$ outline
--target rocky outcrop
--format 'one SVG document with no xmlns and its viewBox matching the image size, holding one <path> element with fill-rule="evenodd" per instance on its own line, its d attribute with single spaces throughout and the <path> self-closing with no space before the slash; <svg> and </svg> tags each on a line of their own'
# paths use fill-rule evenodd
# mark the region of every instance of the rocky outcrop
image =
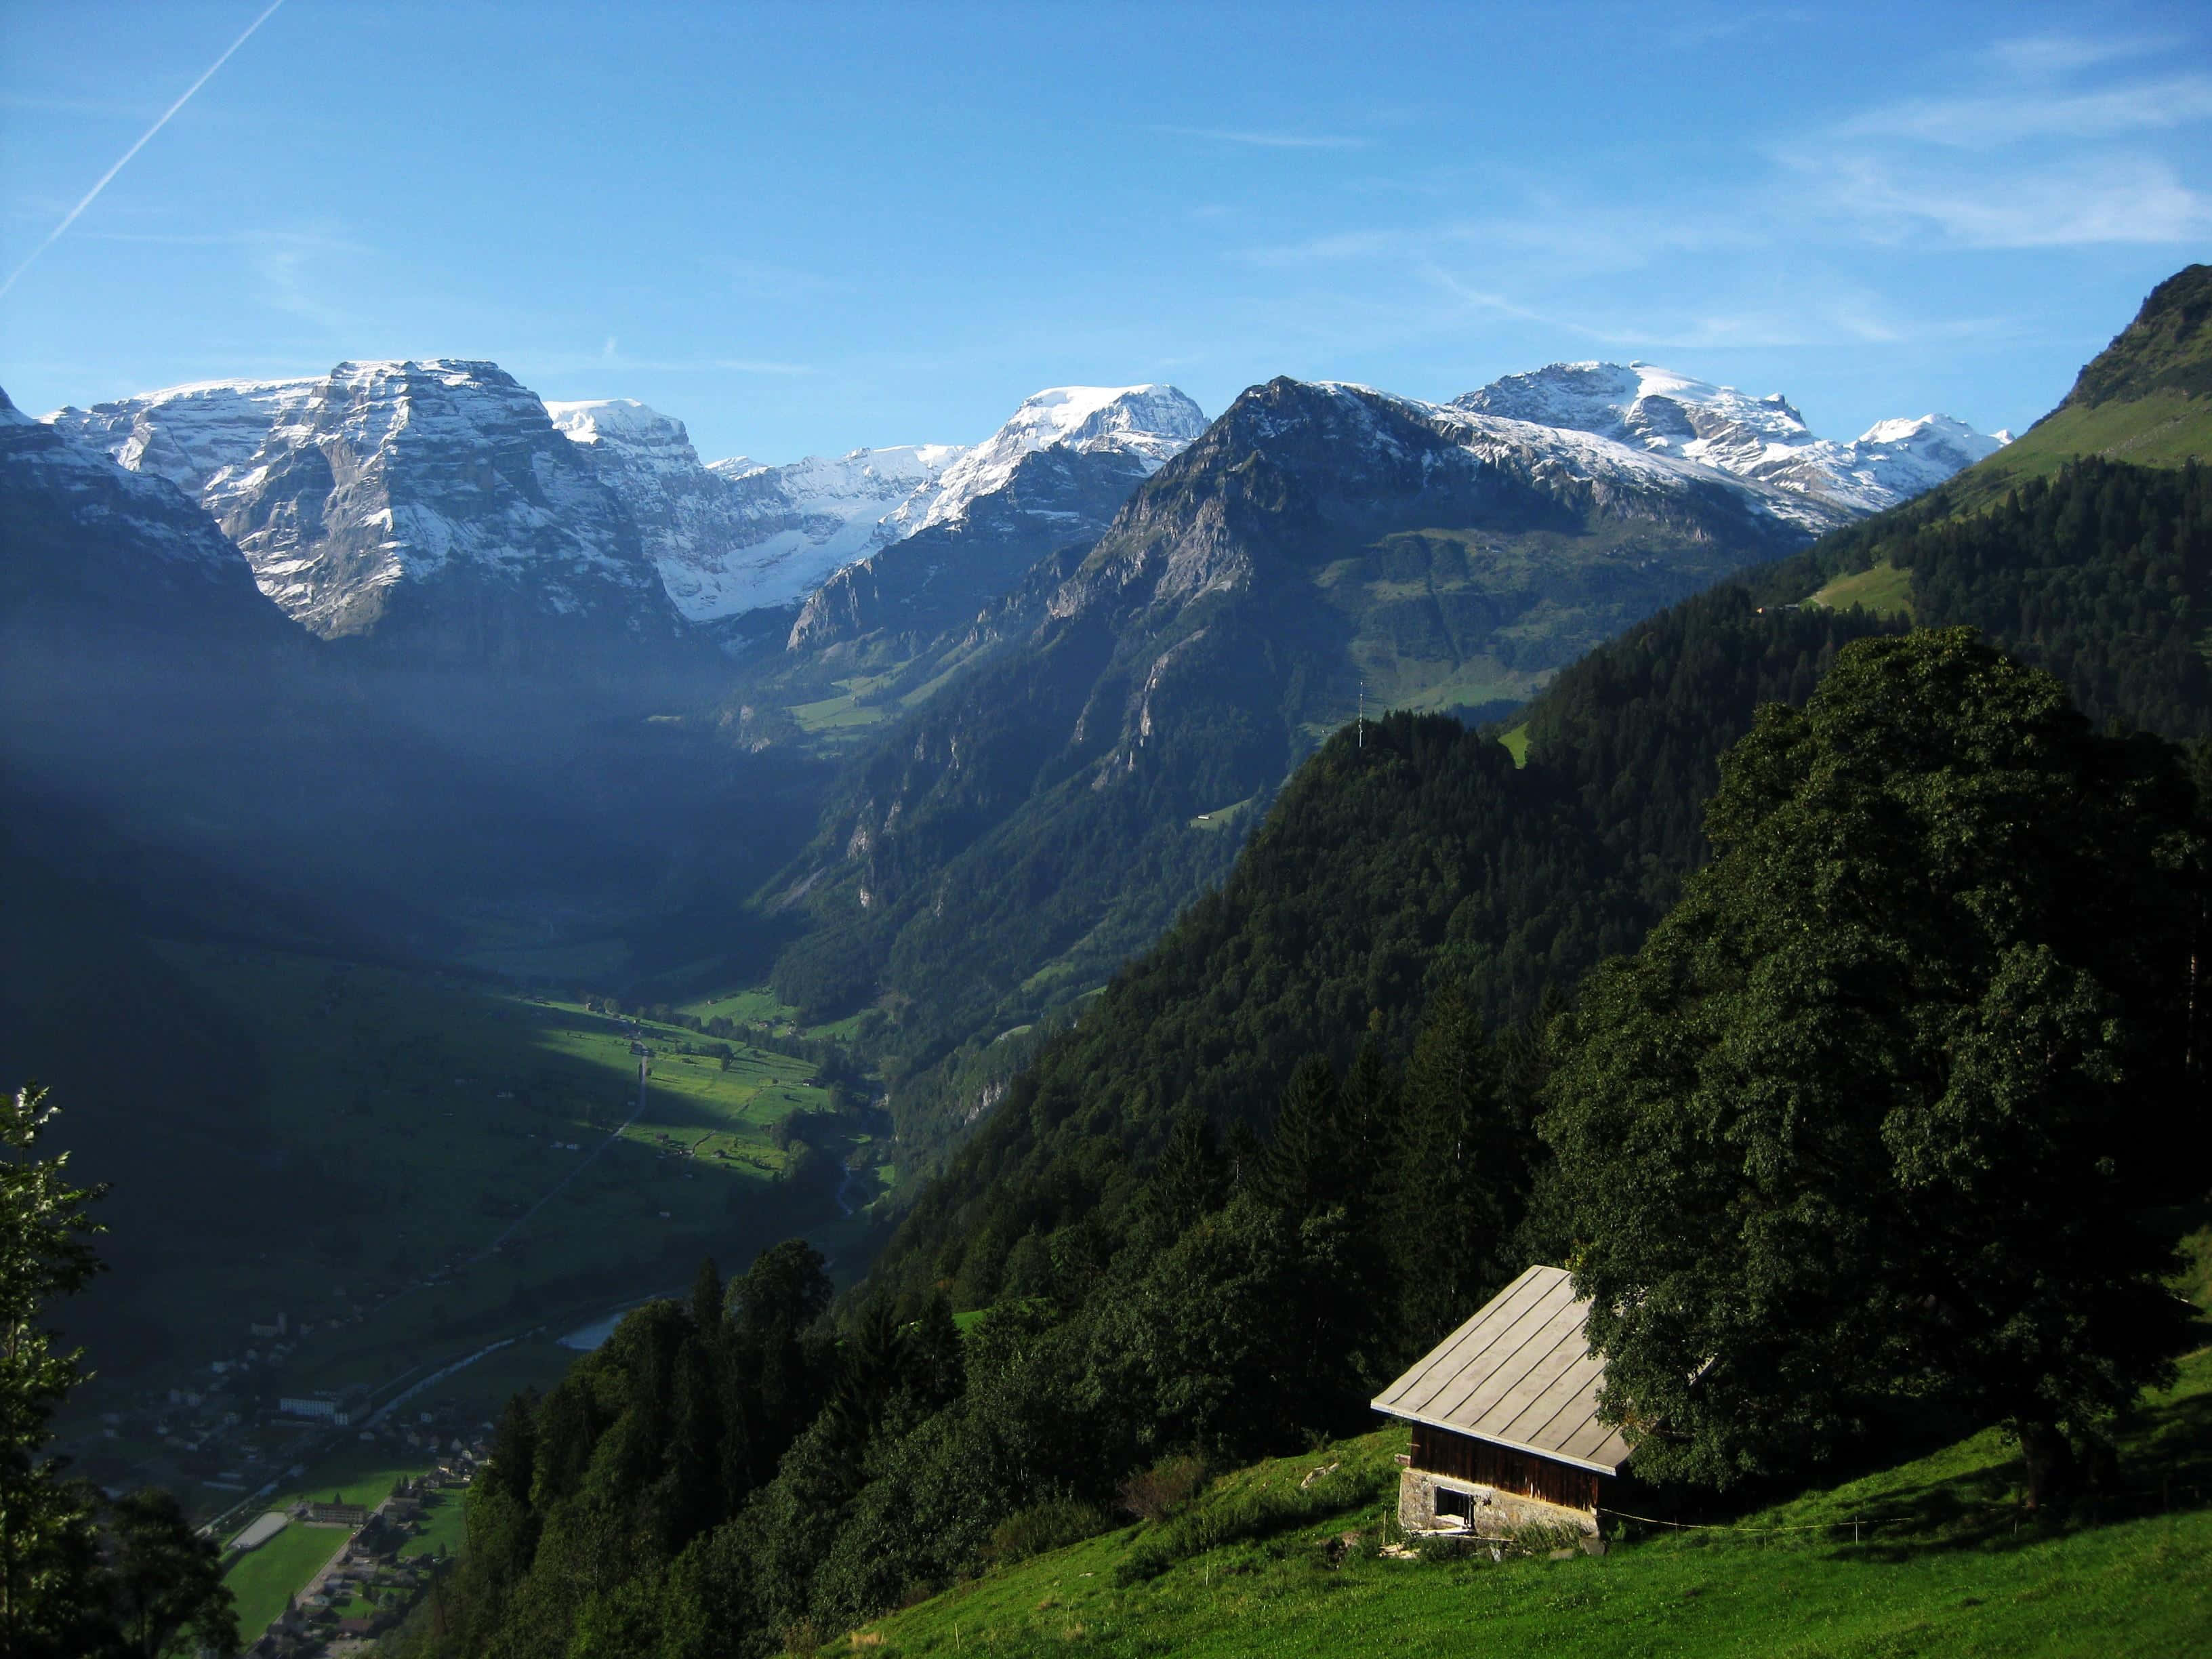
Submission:
<svg viewBox="0 0 2212 1659">
<path fill-rule="evenodd" d="M 288 398 L 253 455 L 211 476 L 202 493 L 270 597 L 301 625 L 324 638 L 375 641 L 379 653 L 450 663 L 558 669 L 565 658 L 671 646 L 684 631 L 647 558 L 635 517 L 578 446 L 557 431 L 538 398 L 491 363 L 435 361 L 341 364 L 302 398 Z"/>
</svg>

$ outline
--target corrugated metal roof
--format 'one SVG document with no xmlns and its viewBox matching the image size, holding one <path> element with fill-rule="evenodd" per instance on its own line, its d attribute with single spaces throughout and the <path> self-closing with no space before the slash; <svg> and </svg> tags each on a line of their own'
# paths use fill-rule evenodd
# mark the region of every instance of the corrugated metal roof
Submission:
<svg viewBox="0 0 2212 1659">
<path fill-rule="evenodd" d="M 1533 1266 L 1371 1402 L 1378 1412 L 1475 1437 L 1607 1474 L 1616 1474 L 1631 1451 L 1619 1429 L 1597 1419 L 1597 1395 L 1604 1365 L 1587 1353 L 1584 1326 L 1589 1304 L 1575 1297 L 1569 1273 L 1561 1268 Z"/>
</svg>

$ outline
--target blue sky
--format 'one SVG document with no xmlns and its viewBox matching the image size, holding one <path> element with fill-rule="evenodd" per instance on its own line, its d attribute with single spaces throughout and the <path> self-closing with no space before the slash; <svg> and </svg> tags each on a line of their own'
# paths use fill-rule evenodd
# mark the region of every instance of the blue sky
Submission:
<svg viewBox="0 0 2212 1659">
<path fill-rule="evenodd" d="M 1558 358 L 1638 358 L 1796 401 L 1817 432 L 1850 436 L 1881 416 L 1943 410 L 1988 429 L 2034 419 L 2164 275 L 2212 254 L 2212 28 L 2200 6 L 1508 7 L 1129 4 L 680 6 L 285 2 L 42 252 L 38 246 L 268 3 L 0 0 L 0 282 L 23 267 L 0 303 L 0 386 L 33 412 L 198 378 L 318 373 L 345 357 L 491 357 L 549 398 L 632 395 L 687 422 L 702 453 L 778 460 L 868 444 L 977 440 L 1042 385 L 1172 380 L 1216 413 L 1243 386 L 1275 374 L 1350 379 L 1436 398 Z"/>
</svg>

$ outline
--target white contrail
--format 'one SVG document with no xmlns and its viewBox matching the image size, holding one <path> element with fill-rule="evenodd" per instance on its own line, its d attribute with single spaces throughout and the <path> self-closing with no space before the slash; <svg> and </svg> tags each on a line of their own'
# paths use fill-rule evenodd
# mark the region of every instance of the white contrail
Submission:
<svg viewBox="0 0 2212 1659">
<path fill-rule="evenodd" d="M 120 157 L 0 286 L 0 298 L 4 296 L 29 266 L 69 228 L 125 167 L 185 106 L 284 2 L 273 0 L 215 61 Z"/>
</svg>

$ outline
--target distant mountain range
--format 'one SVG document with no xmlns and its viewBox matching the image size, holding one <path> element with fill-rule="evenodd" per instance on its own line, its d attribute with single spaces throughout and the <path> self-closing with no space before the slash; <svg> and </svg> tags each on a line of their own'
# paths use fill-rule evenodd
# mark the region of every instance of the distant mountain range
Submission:
<svg viewBox="0 0 2212 1659">
<path fill-rule="evenodd" d="M 883 447 L 779 465 L 702 461 L 682 423 L 630 399 L 545 403 L 493 363 L 443 359 L 343 364 L 316 379 L 200 383 L 12 423 L 0 500 L 38 499 L 57 548 L 96 547 L 69 579 L 93 611 L 146 560 L 152 592 L 187 546 L 240 617 L 288 617 L 336 659 L 471 672 L 479 702 L 508 684 L 582 675 L 601 687 L 531 739 L 551 764 L 553 734 L 606 714 L 719 706 L 700 739 L 842 756 L 807 854 L 769 890 L 784 919 L 811 923 L 777 971 L 789 997 L 819 1012 L 895 996 L 915 1056 L 1027 1018 L 1100 979 L 1222 871 L 1249 825 L 1319 738 L 1366 703 L 1481 714 L 1514 707 L 1570 659 L 1646 613 L 1949 476 L 2003 443 L 1940 416 L 1884 422 L 1848 444 L 1816 438 L 1790 405 L 1641 365 L 1555 364 L 1438 404 L 1347 384 L 1278 380 L 1249 390 L 1215 422 L 1173 386 L 1057 387 L 1031 396 L 981 445 Z M 75 494 L 38 484 L 66 459 Z"/>
<path fill-rule="evenodd" d="M 131 471 L 162 477 L 199 503 L 245 556 L 261 590 L 307 631 L 447 660 L 515 660 L 621 645 L 658 648 L 751 613 L 792 611 L 787 651 L 864 666 L 908 660 L 932 639 L 969 625 L 1048 551 L 1097 538 L 1137 487 L 1206 429 L 1202 410 L 1173 386 L 1060 387 L 1034 394 L 983 444 L 879 447 L 779 465 L 700 459 L 682 422 L 629 398 L 545 404 L 492 363 L 443 360 L 342 364 L 321 378 L 204 382 L 52 413 L 45 423 Z M 1582 363 L 1512 376 L 1455 401 L 1472 443 L 1544 444 L 1590 477 L 1729 483 L 1760 511 L 1814 532 L 1917 493 L 2001 443 L 1943 416 L 1884 422 L 1850 445 L 1815 439 L 1782 398 L 1755 398 L 1648 367 Z"/>
<path fill-rule="evenodd" d="M 703 465 L 682 424 L 630 399 L 544 404 L 493 363 L 431 360 L 341 365 L 322 379 L 199 383 L 52 414 L 46 424 L 133 472 L 161 477 L 197 501 L 245 556 L 263 591 L 305 629 L 329 639 L 428 635 L 438 656 L 495 659 L 550 629 L 572 648 L 580 627 L 662 642 L 744 612 L 797 605 L 840 568 L 925 531 L 956 538 L 975 518 L 1030 528 L 1022 549 L 1097 532 L 1136 483 L 1204 428 L 1203 414 L 1172 387 L 1060 388 L 1036 394 L 984 445 L 884 447 L 767 467 L 741 459 Z M 1036 453 L 1089 485 L 1027 505 Z"/>
</svg>

